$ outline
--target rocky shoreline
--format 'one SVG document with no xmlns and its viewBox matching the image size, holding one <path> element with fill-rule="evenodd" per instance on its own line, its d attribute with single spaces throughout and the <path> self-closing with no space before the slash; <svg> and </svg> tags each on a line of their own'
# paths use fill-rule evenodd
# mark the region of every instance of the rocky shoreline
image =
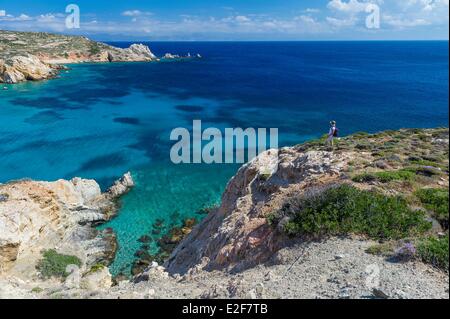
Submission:
<svg viewBox="0 0 450 319">
<path fill-rule="evenodd" d="M 104 239 L 105 234 L 95 233 L 91 225 L 107 220 L 114 215 L 118 198 L 134 184 L 129 173 L 102 194 L 96 182 L 76 178 L 70 181 L 45 182 L 21 181 L 0 185 L 0 298 L 295 298 L 449 298 L 448 251 L 448 214 L 438 215 L 439 210 L 427 201 L 421 202 L 419 194 L 424 190 L 448 193 L 449 182 L 448 155 L 448 128 L 389 131 L 371 135 L 362 133 L 339 139 L 334 149 L 327 148 L 321 140 L 265 152 L 241 168 L 229 182 L 223 195 L 221 206 L 210 210 L 204 219 L 197 224 L 191 219 L 172 229 L 160 240 L 165 256 L 147 256 L 145 246 L 152 234 L 140 238 L 143 248 L 138 257 L 142 261 L 131 280 L 122 276 L 113 281 L 105 263 L 114 249 L 112 232 L 108 241 Z M 277 215 L 290 205 L 307 200 L 311 197 L 326 201 L 326 190 L 339 189 L 342 185 L 372 200 L 380 200 L 382 204 L 393 203 L 388 210 L 400 209 L 402 215 L 390 217 L 408 219 L 388 221 L 378 220 L 371 228 L 383 223 L 395 231 L 404 228 L 405 235 L 377 237 L 363 232 L 313 237 L 286 233 L 286 225 L 299 220 L 287 214 Z M 42 249 L 54 249 L 58 252 L 79 257 L 82 271 L 79 283 L 70 282 L 70 276 L 63 280 L 42 278 L 34 266 L 40 260 Z M 428 260 L 420 252 L 426 240 L 445 242 L 447 237 L 447 250 L 438 252 L 447 256 L 447 265 L 436 263 L 439 254 Z M 419 233 L 410 232 L 415 222 L 424 226 Z M 369 281 L 373 269 L 378 270 L 377 281 Z M 273 170 L 273 159 L 278 153 L 278 170 Z M 405 212 L 422 217 L 409 220 Z M 155 224 L 151 232 L 157 232 L 163 225 Z M 385 228 L 381 234 L 388 234 L 389 228 Z M 443 196 L 439 203 L 446 205 Z"/>
<path fill-rule="evenodd" d="M 59 70 L 64 69 L 63 64 L 107 62 L 152 62 L 164 60 L 176 60 L 188 58 L 199 58 L 200 55 L 184 57 L 167 53 L 161 59 L 153 54 L 148 46 L 141 44 L 133 44 L 129 47 L 124 49 L 93 41 L 83 37 L 57 35 L 56 34 L 4 31 L 0 30 L 0 83 L 13 84 L 26 81 L 38 81 L 53 78 L 58 75 Z"/>
<path fill-rule="evenodd" d="M 111 229 L 100 231 L 96 230 L 93 226 L 103 223 L 113 218 L 119 208 L 118 199 L 134 186 L 131 174 L 127 173 L 105 192 L 101 193 L 99 185 L 93 180 L 74 178 L 70 181 L 62 180 L 54 182 L 43 182 L 24 180 L 0 184 L 0 275 L 7 273 L 23 278 L 35 278 L 34 266 L 41 257 L 41 251 L 49 249 L 55 249 L 59 252 L 77 256 L 83 263 L 83 269 L 88 269 L 92 266 L 98 264 L 108 265 L 114 258 L 117 247 L 115 235 Z"/>
</svg>

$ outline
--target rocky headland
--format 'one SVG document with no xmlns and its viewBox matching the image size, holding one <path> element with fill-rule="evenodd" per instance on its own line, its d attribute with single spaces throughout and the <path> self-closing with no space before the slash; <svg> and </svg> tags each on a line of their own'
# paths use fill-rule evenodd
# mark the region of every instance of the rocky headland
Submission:
<svg viewBox="0 0 450 319">
<path fill-rule="evenodd" d="M 26 81 L 36 81 L 55 77 L 60 69 L 64 68 L 64 64 L 91 62 L 144 62 L 159 61 L 160 59 L 153 54 L 147 45 L 140 44 L 133 44 L 128 48 L 123 49 L 115 47 L 99 42 L 93 41 L 85 37 L 60 35 L 40 32 L 36 33 L 32 32 L 27 32 L 5 31 L 0 30 L 0 82 L 11 84 Z M 168 54 L 162 59 L 169 59 L 182 58 L 176 55 Z"/>
<path fill-rule="evenodd" d="M 95 265 L 107 265 L 114 257 L 117 246 L 114 233 L 109 229 L 98 231 L 93 226 L 106 221 L 114 216 L 118 208 L 118 198 L 127 192 L 134 185 L 131 175 L 127 173 L 103 194 L 98 184 L 93 180 L 74 178 L 70 181 L 60 180 L 53 182 L 42 182 L 27 180 L 14 181 L 6 184 L 0 184 L 0 276 L 5 273 L 15 277 L 30 280 L 36 279 L 36 265 L 41 258 L 43 251 L 52 250 L 76 256 L 80 261 L 81 270 L 89 269 Z"/>
<path fill-rule="evenodd" d="M 448 189 L 449 185 L 448 128 L 433 129 L 407 129 L 374 134 L 360 133 L 339 139 L 333 149 L 326 147 L 323 138 L 292 147 L 267 151 L 243 166 L 229 182 L 223 195 L 221 206 L 208 210 L 208 214 L 197 224 L 186 222 L 183 227 L 169 235 L 177 237 L 171 253 L 162 260 L 149 260 L 131 277 L 112 280 L 107 267 L 113 246 L 110 231 L 108 240 L 92 226 L 113 216 L 118 197 L 133 184 L 130 175 L 125 176 L 103 195 L 94 181 L 77 179 L 53 182 L 18 181 L 0 185 L 0 298 L 317 298 L 449 298 L 448 253 Z M 41 266 L 55 258 L 79 265 L 79 281 L 69 272 L 64 276 L 45 276 L 48 269 Z"/>
</svg>

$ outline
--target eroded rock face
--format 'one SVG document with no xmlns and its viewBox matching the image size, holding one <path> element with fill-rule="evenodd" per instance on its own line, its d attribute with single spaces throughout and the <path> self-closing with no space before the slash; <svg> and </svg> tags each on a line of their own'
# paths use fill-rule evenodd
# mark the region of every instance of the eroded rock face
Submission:
<svg viewBox="0 0 450 319">
<path fill-rule="evenodd" d="M 187 237 L 175 250 L 166 264 L 169 272 L 174 273 L 184 273 L 201 263 L 203 268 L 209 270 L 214 269 L 231 268 L 242 269 L 253 266 L 264 261 L 270 257 L 278 250 L 289 243 L 289 239 L 268 225 L 266 215 L 281 205 L 282 199 L 291 192 L 300 192 L 314 184 L 329 183 L 339 178 L 339 174 L 353 154 L 335 154 L 331 152 L 319 151 L 299 152 L 292 148 L 286 148 L 279 151 L 279 161 L 277 161 L 275 150 L 270 150 L 262 154 L 253 161 L 243 166 L 230 181 L 222 198 L 222 204 L 217 210 L 209 214 Z M 278 163 L 278 170 L 274 170 L 274 161 Z"/>
<path fill-rule="evenodd" d="M 129 191 L 135 185 L 130 172 L 128 172 L 125 174 L 111 186 L 108 190 L 107 194 L 112 197 L 118 197 L 123 195 Z"/>
<path fill-rule="evenodd" d="M 81 281 L 81 287 L 88 290 L 93 291 L 109 289 L 112 285 L 112 277 L 108 269 L 109 268 L 104 267 L 96 271 L 90 272 L 85 275 Z"/>
<path fill-rule="evenodd" d="M 133 44 L 127 49 L 133 52 L 135 54 L 139 56 L 146 57 L 150 59 L 155 59 L 157 58 L 150 50 L 148 46 L 141 44 Z"/>
<path fill-rule="evenodd" d="M 111 46 L 100 42 L 96 42 L 83 37 L 56 35 L 40 33 L 35 33 L 4 31 L 0 30 L 0 83 L 4 83 L 13 84 L 25 81 L 34 81 L 46 79 L 56 76 L 61 64 L 71 63 L 94 62 L 126 62 L 149 61 L 157 60 L 157 58 L 151 51 L 148 46 L 141 44 L 134 44 L 125 49 Z"/>
<path fill-rule="evenodd" d="M 120 191 L 102 194 L 99 186 L 95 181 L 75 178 L 70 181 L 60 180 L 54 182 L 20 181 L 0 185 L 0 193 L 3 199 L 0 203 L 0 273 L 11 271 L 17 272 L 21 274 L 33 269 L 36 261 L 41 256 L 42 249 L 52 249 L 56 248 L 61 252 L 77 256 L 86 264 L 108 261 L 112 259 L 116 248 L 115 243 L 115 237 L 107 230 L 100 232 L 91 227 L 92 224 L 106 221 L 113 215 L 111 211 L 114 207 L 116 198 L 128 190 L 133 184 L 131 174 L 122 178 L 125 182 L 116 182 L 120 187 Z"/>
<path fill-rule="evenodd" d="M 10 83 L 11 84 L 21 82 L 27 80 L 40 80 L 49 78 L 55 75 L 55 70 L 47 64 L 43 63 L 40 59 L 33 55 L 25 55 L 23 56 L 15 56 L 5 61 L 0 61 L 0 82 Z"/>
<path fill-rule="evenodd" d="M 115 48 L 108 51 L 108 60 L 111 62 L 134 61 L 150 61 L 155 60 L 158 58 L 150 51 L 149 47 L 142 44 L 132 44 L 129 48 L 123 49 Z"/>
</svg>

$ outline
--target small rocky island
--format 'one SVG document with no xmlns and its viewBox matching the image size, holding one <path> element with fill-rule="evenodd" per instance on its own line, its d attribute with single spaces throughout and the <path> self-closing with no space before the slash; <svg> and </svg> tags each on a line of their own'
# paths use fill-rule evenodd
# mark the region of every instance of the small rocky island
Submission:
<svg viewBox="0 0 450 319">
<path fill-rule="evenodd" d="M 93 227 L 115 216 L 121 196 L 133 186 L 131 175 L 126 174 L 103 194 L 95 181 L 76 178 L 69 181 L 43 182 L 24 180 L 0 184 L 0 298 L 346 298 L 449 298 L 449 231 L 448 227 L 449 147 L 448 128 L 431 129 L 405 129 L 374 134 L 360 133 L 339 139 L 333 149 L 325 146 L 324 138 L 278 150 L 278 170 L 273 170 L 274 150 L 268 150 L 240 168 L 225 189 L 220 207 L 210 209 L 204 219 L 191 230 L 178 232 L 183 238 L 163 261 L 142 259 L 142 269 L 130 278 L 111 278 L 108 267 L 116 249 L 113 230 L 99 231 Z"/>
<path fill-rule="evenodd" d="M 69 36 L 44 33 L 5 31 L 0 30 L 0 82 L 11 84 L 26 81 L 33 81 L 47 79 L 57 76 L 59 70 L 64 68 L 64 64 L 91 62 L 144 62 L 159 61 L 160 59 L 154 55 L 146 45 L 140 44 L 133 44 L 128 48 L 123 49 L 115 47 L 80 36 Z M 167 60 L 183 59 L 183 57 L 167 53 L 162 59 Z"/>
</svg>

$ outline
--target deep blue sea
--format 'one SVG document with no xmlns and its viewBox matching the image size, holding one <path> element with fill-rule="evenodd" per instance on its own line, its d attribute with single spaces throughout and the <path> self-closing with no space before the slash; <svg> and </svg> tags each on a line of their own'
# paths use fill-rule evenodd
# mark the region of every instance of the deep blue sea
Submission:
<svg viewBox="0 0 450 319">
<path fill-rule="evenodd" d="M 200 53 L 204 58 L 178 62 L 95 64 L 72 65 L 69 72 L 61 74 L 61 78 L 42 82 L 19 84 L 0 91 L 0 182 L 27 177 L 35 179 L 48 180 L 78 176 L 97 179 L 104 189 L 126 171 L 131 170 L 138 185 L 123 199 L 120 215 L 102 227 L 113 227 L 117 234 L 120 248 L 112 268 L 113 272 L 128 271 L 134 254 L 141 244 L 137 240 L 143 233 L 148 233 L 157 217 L 165 220 L 167 224 L 180 222 L 205 207 L 219 203 L 224 186 L 237 169 L 237 165 L 174 165 L 169 161 L 170 133 L 174 127 L 191 127 L 193 119 L 201 119 L 204 127 L 278 127 L 281 145 L 292 145 L 327 133 L 329 120 L 335 119 L 342 135 L 358 131 L 372 132 L 405 127 L 425 127 L 448 126 L 449 72 L 448 42 L 178 42 L 148 43 L 154 53 L 160 56 L 167 52 L 185 55 Z M 130 43 L 114 43 L 124 48 Z"/>
</svg>

